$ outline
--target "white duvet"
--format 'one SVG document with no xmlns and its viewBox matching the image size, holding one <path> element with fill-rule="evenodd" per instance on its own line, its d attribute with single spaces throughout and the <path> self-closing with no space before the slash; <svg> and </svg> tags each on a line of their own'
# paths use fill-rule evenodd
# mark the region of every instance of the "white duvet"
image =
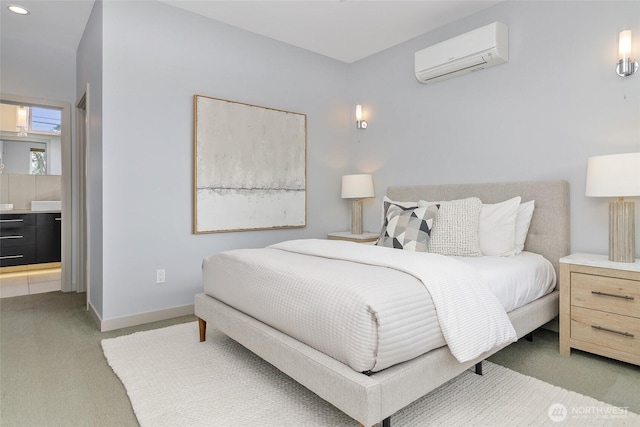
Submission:
<svg viewBox="0 0 640 427">
<path fill-rule="evenodd" d="M 319 240 L 296 240 L 260 249 L 245 249 L 225 252 L 206 258 L 203 264 L 203 277 L 205 293 L 333 357 L 358 371 L 377 371 L 415 357 L 447 343 L 457 360 L 467 361 L 497 346 L 515 341 L 516 336 L 501 302 L 491 293 L 482 270 L 460 260 L 433 254 L 411 252 L 341 241 Z"/>
<path fill-rule="evenodd" d="M 504 308 L 489 288 L 484 279 L 475 269 L 453 258 L 436 254 L 394 250 L 380 251 L 381 247 L 344 245 L 328 240 L 310 240 L 289 241 L 271 246 L 272 248 L 321 257 L 337 259 L 395 269 L 414 276 L 425 286 L 431 296 L 443 336 L 453 355 L 460 362 L 468 361 L 498 346 L 516 341 L 517 336 Z"/>
</svg>

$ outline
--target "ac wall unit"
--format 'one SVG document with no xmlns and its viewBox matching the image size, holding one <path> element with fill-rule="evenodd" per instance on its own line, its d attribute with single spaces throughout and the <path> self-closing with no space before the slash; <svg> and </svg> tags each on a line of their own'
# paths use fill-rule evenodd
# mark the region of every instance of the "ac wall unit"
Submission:
<svg viewBox="0 0 640 427">
<path fill-rule="evenodd" d="M 485 26 L 415 52 L 415 72 L 417 80 L 422 83 L 428 84 L 480 70 L 508 62 L 508 27 L 499 21 Z"/>
</svg>

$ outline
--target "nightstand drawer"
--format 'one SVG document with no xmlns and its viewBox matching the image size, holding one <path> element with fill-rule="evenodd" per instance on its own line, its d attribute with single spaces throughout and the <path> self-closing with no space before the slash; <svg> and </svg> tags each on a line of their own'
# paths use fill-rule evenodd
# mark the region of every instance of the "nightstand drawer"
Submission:
<svg viewBox="0 0 640 427">
<path fill-rule="evenodd" d="M 571 275 L 571 305 L 624 315 L 633 317 L 640 318 L 640 281 L 572 272 Z"/>
<path fill-rule="evenodd" d="M 638 355 L 640 355 L 640 319 L 578 307 L 572 307 L 571 312 L 571 338 L 575 340 L 584 341 L 604 347 Z"/>
</svg>

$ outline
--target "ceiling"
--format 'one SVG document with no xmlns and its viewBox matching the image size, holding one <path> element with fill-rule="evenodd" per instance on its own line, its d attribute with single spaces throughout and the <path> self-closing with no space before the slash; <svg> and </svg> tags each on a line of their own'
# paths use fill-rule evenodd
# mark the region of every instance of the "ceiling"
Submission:
<svg viewBox="0 0 640 427">
<path fill-rule="evenodd" d="M 433 0 L 421 1 L 368 1 L 364 0 L 344 1 L 331 0 L 311 1 L 222 1 L 190 0 L 166 1 L 160 2 L 180 8 L 274 39 L 349 63 L 363 58 L 499 3 L 502 0 L 482 1 Z M 1 0 L 0 37 L 17 38 L 31 42 L 58 46 L 76 50 L 93 6 L 94 0 L 39 1 L 27 0 Z M 19 16 L 9 12 L 5 7 L 11 4 L 18 4 L 30 10 L 30 15 Z"/>
<path fill-rule="evenodd" d="M 94 0 L 70 0 L 64 1 L 48 0 L 0 0 L 0 36 L 4 45 L 7 38 L 14 38 L 28 42 L 71 49 L 76 51 L 93 6 Z M 17 15 L 6 9 L 10 5 L 19 5 L 30 11 L 30 15 Z"/>
</svg>

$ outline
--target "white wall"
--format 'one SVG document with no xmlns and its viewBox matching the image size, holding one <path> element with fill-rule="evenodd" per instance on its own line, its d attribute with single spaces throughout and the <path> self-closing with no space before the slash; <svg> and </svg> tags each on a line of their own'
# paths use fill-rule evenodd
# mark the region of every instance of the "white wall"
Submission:
<svg viewBox="0 0 640 427">
<path fill-rule="evenodd" d="M 622 78 L 615 74 L 618 31 L 625 27 L 634 29 L 635 57 L 640 57 L 640 2 L 524 2 L 506 2 L 358 62 L 349 69 L 352 104 L 362 103 L 370 126 L 366 131 L 352 131 L 351 158 L 355 168 L 374 172 L 378 203 L 388 185 L 563 179 L 570 181 L 572 250 L 607 254 L 608 250 L 608 200 L 584 197 L 586 164 L 589 156 L 640 151 L 640 75 Z M 414 51 L 494 21 L 502 21 L 509 27 L 510 59 L 508 64 L 430 85 L 421 85 L 414 77 Z M 378 209 L 371 203 L 366 211 L 365 228 L 377 229 L 380 219 Z M 640 207 L 636 207 L 636 222 L 640 223 Z M 640 243 L 640 226 L 635 239 Z"/>
<path fill-rule="evenodd" d="M 325 238 L 328 231 L 346 229 L 350 207 L 340 197 L 340 177 L 346 170 L 350 123 L 346 92 L 346 64 L 207 19 L 158 2 L 103 2 L 103 133 L 102 137 L 103 165 L 103 320 L 175 306 L 192 304 L 195 293 L 201 292 L 201 264 L 203 257 L 226 249 L 263 246 L 287 239 L 310 237 Z M 307 114 L 307 228 L 298 229 L 192 235 L 193 97 L 195 93 Z M 166 269 L 166 284 L 155 283 L 157 269 Z"/>
<path fill-rule="evenodd" d="M 103 140 L 102 117 L 103 101 L 102 97 L 103 29 L 102 19 L 103 15 L 103 1 L 96 1 L 78 48 L 77 61 L 77 85 L 76 89 L 79 99 L 84 95 L 89 84 L 89 92 L 87 101 L 89 137 L 90 142 L 87 151 L 87 224 L 89 236 L 88 241 L 89 273 L 89 302 L 99 316 L 103 317 L 103 212 L 103 192 L 102 188 L 103 174 L 102 146 Z M 126 149 L 121 156 L 126 156 Z"/>
</svg>

